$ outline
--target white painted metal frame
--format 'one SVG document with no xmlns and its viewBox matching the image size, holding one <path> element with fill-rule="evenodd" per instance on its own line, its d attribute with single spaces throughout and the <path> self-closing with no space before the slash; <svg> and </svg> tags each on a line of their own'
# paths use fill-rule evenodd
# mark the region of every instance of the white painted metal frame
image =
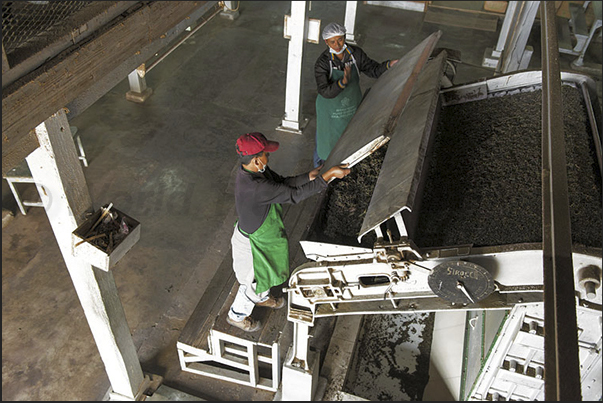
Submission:
<svg viewBox="0 0 603 403">
<path fill-rule="evenodd" d="M 250 341 L 212 329 L 208 336 L 209 352 L 198 348 L 178 342 L 177 347 L 181 370 L 193 373 L 270 391 L 276 392 L 279 386 L 281 378 L 281 363 L 279 345 L 278 340 L 271 345 Z M 261 377 L 259 367 L 261 363 L 271 367 L 272 378 Z M 220 364 L 233 368 L 231 369 L 225 368 L 214 365 L 216 363 Z M 270 354 L 263 354 L 260 349 L 269 350 Z"/>
<path fill-rule="evenodd" d="M 31 176 L 31 174 L 27 175 L 16 175 L 13 173 L 17 170 L 20 171 L 27 168 L 27 164 L 25 159 L 20 165 L 7 173 L 4 177 L 6 180 L 18 206 L 22 214 L 25 215 L 27 214 L 26 206 L 40 207 L 44 207 L 43 201 L 36 201 L 24 200 L 21 196 L 15 184 L 16 183 L 28 183 L 35 184 L 34 180 Z M 38 193 L 41 191 L 38 189 Z"/>
<path fill-rule="evenodd" d="M 27 211 L 25 207 L 44 207 L 43 201 L 38 201 L 24 200 L 14 184 L 17 183 L 25 183 L 36 184 L 28 167 L 26 160 L 23 160 L 21 164 L 7 173 L 3 177 L 7 182 L 21 213 L 25 216 Z M 86 168 L 88 164 L 80 136 L 78 133 L 78 128 L 74 126 L 70 126 L 72 136 L 79 150 L 79 158 L 83 163 Z M 39 194 L 44 191 L 38 186 L 36 186 Z"/>
<path fill-rule="evenodd" d="M 500 297 L 487 309 L 509 309 L 508 304 L 500 304 L 506 298 L 523 298 L 525 303 L 542 301 L 542 250 L 528 248 L 524 245 L 510 245 L 501 247 L 429 250 L 424 253 L 425 259 L 394 261 L 387 254 L 396 250 L 397 246 L 393 245 L 382 248 L 375 248 L 373 258 L 364 253 L 359 260 L 326 261 L 305 263 L 294 270 L 289 279 L 289 321 L 312 324 L 317 317 L 354 314 L 387 313 L 402 313 L 400 306 L 413 306 L 408 310 L 414 312 L 453 309 L 483 309 L 487 306 L 478 305 L 468 306 L 451 304 L 436 297 L 428 283 L 428 276 L 437 265 L 444 262 L 462 260 L 473 262 L 493 272 Z M 600 257 L 579 253 L 573 253 L 574 274 L 578 276 L 582 268 L 590 266 L 600 267 Z M 372 276 L 387 277 L 389 281 L 379 284 L 363 284 L 363 278 Z M 600 304 L 602 292 L 598 292 L 592 303 Z M 585 290 L 581 285 L 580 292 L 583 299 L 587 299 Z M 398 249 L 403 253 L 406 245 L 401 244 Z M 390 305 L 381 303 L 387 299 L 391 301 Z"/>
</svg>

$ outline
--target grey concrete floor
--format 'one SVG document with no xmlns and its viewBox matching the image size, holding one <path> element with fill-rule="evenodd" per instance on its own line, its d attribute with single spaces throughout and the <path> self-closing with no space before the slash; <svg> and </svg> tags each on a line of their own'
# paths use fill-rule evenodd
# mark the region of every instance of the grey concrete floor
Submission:
<svg viewBox="0 0 603 403">
<path fill-rule="evenodd" d="M 69 123 L 79 128 L 90 166 L 83 169 L 95 209 L 109 203 L 142 223 L 141 239 L 112 270 L 143 370 L 163 377 L 166 386 L 209 400 L 273 400 L 274 394 L 180 371 L 175 341 L 228 251 L 231 231 L 236 218 L 231 179 L 237 163 L 234 145 L 238 135 L 257 130 L 282 143 L 280 149 L 271 156 L 270 166 L 284 176 L 311 170 L 315 127 L 314 103 L 316 92 L 312 66 L 325 45 L 305 43 L 302 77 L 302 115 L 311 119 L 301 136 L 276 131 L 284 112 L 288 41 L 283 38 L 283 19 L 290 11 L 290 2 L 241 2 L 238 19 L 214 18 L 149 73 L 145 80 L 154 93 L 143 105 L 126 101 L 127 78 Z M 111 386 L 43 208 L 30 208 L 26 217 L 18 213 L 11 195 L 3 191 L 3 206 L 17 213 L 2 229 L 2 400 L 101 400 Z M 460 50 L 464 64 L 458 66 L 455 84 L 493 76 L 493 71 L 480 67 L 485 48 L 495 46 L 499 33 L 423 23 L 423 13 L 358 3 L 356 26 L 360 46 L 375 60 L 399 58 L 439 28 L 443 33 L 438 46 Z M 312 2 L 308 17 L 343 23 L 345 2 Z M 540 26 L 536 23 L 529 42 L 535 49 L 530 68 L 539 68 Z M 574 57 L 561 55 L 562 67 L 567 67 Z M 375 81 L 363 76 L 361 82 L 366 89 Z"/>
</svg>

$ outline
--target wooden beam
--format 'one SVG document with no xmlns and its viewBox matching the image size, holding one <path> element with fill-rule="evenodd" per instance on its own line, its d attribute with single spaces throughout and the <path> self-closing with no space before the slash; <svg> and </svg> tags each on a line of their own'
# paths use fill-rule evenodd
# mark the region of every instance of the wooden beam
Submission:
<svg viewBox="0 0 603 403">
<path fill-rule="evenodd" d="M 70 120 L 79 115 L 123 80 L 133 71 L 143 63 L 147 63 L 147 75 L 149 72 L 149 60 L 153 63 L 164 54 L 166 48 L 173 46 L 174 42 L 181 39 L 185 35 L 191 34 L 186 32 L 187 27 L 191 26 L 191 33 L 200 25 L 212 18 L 213 14 L 216 10 L 223 10 L 219 6 L 217 1 L 207 1 L 204 6 L 196 10 L 192 13 L 184 20 L 175 26 L 159 39 L 149 44 L 118 66 L 115 66 L 114 70 L 100 79 L 95 81 L 93 85 L 89 87 L 69 103 L 66 106 L 68 110 L 67 117 Z"/>
<path fill-rule="evenodd" d="M 133 7 L 137 3 L 130 1 L 92 1 L 78 12 L 69 16 L 58 25 L 56 29 L 51 29 L 52 39 L 48 37 L 49 43 L 42 48 L 32 42 L 29 46 L 25 45 L 15 52 L 21 56 L 15 58 L 10 58 L 10 69 L 2 72 L 2 85 L 3 89 L 34 70 L 67 49 L 73 49 L 115 19 Z"/>
<path fill-rule="evenodd" d="M 19 85 L 12 85 L 3 90 L 2 109 L 2 171 L 3 175 L 23 159 L 39 145 L 30 132 L 37 126 L 119 65 L 150 43 L 160 40 L 172 27 L 185 19 L 196 10 L 204 6 L 205 1 L 153 1 L 145 4 L 122 19 L 117 19 L 112 25 L 85 44 L 74 50 L 65 51 L 45 65 L 19 81 Z"/>
</svg>

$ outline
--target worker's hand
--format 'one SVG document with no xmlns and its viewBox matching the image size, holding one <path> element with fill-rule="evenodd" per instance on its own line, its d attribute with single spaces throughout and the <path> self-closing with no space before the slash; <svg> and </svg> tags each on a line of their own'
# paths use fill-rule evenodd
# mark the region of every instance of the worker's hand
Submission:
<svg viewBox="0 0 603 403">
<path fill-rule="evenodd" d="M 351 169 L 347 168 L 348 164 L 343 164 L 341 165 L 335 166 L 331 168 L 326 172 L 322 175 L 323 178 L 327 183 L 331 181 L 332 179 L 337 178 L 341 179 L 342 178 L 348 175 L 351 171 Z"/>
<path fill-rule="evenodd" d="M 391 60 L 389 66 L 390 68 L 394 66 L 398 61 L 398 59 L 394 60 Z"/>
<path fill-rule="evenodd" d="M 343 85 L 347 85 L 349 82 L 351 77 L 351 73 L 352 69 L 351 64 L 346 64 L 344 68 L 344 76 L 342 80 Z"/>
<path fill-rule="evenodd" d="M 324 165 L 325 164 L 321 164 L 321 165 L 309 172 L 309 177 L 310 181 L 311 181 L 315 180 L 318 175 L 320 170 L 321 170 Z"/>
</svg>

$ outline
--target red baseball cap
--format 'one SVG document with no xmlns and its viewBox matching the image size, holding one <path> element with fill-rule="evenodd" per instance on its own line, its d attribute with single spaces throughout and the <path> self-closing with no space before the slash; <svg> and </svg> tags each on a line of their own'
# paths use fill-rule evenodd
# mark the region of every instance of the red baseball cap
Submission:
<svg viewBox="0 0 603 403">
<path fill-rule="evenodd" d="M 270 152 L 276 151 L 279 147 L 279 143 L 274 141 L 267 140 L 265 136 L 261 133 L 257 132 L 253 132 L 242 135 L 237 139 L 236 146 L 237 151 L 240 156 L 254 155 L 259 153 L 263 151 Z"/>
</svg>

